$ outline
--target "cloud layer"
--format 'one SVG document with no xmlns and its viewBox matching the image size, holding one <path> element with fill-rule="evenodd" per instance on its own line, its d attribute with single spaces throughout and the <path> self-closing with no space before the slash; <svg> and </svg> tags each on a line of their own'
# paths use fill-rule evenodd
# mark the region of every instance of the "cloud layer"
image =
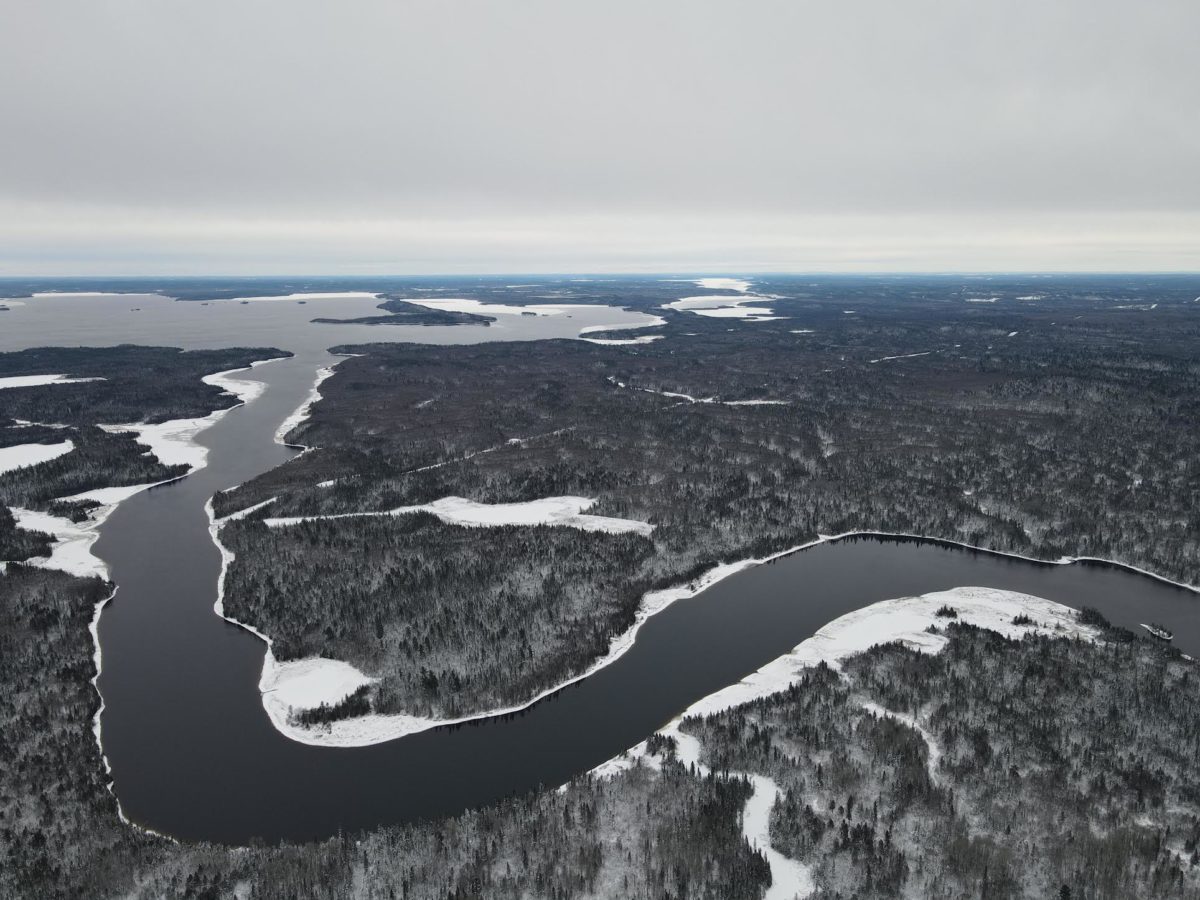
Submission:
<svg viewBox="0 0 1200 900">
<path fill-rule="evenodd" d="M 1200 8 L 1193 0 L 961 3 L 931 2 L 623 2 L 325 2 L 108 0 L 83 4 L 9 4 L 0 16 L 0 241 L 0 273 L 72 271 L 548 271 L 617 269 L 1200 268 L 1200 56 L 1194 51 Z"/>
</svg>

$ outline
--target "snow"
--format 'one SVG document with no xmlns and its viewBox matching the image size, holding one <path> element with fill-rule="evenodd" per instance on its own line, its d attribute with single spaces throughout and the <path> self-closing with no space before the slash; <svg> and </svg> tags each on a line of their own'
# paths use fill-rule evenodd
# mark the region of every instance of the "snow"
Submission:
<svg viewBox="0 0 1200 900">
<path fill-rule="evenodd" d="M 694 703 L 682 716 L 713 714 L 777 692 L 789 686 L 805 668 L 824 662 L 837 668 L 843 660 L 880 643 L 899 641 L 917 652 L 938 653 L 948 641 L 945 635 L 926 632 L 929 625 L 944 627 L 948 620 L 937 617 L 935 612 L 945 604 L 954 607 L 959 616 L 954 621 L 989 629 L 1014 639 L 1034 631 L 1058 636 L 1093 639 L 1097 631 L 1079 623 L 1074 609 L 1030 595 L 984 587 L 961 587 L 927 594 L 882 601 L 839 617 L 784 655 L 760 668 L 740 681 Z M 1012 625 L 1013 617 L 1023 614 L 1034 620 L 1033 626 Z"/>
<path fill-rule="evenodd" d="M 622 339 L 614 339 L 582 338 L 582 340 L 598 345 L 607 346 L 616 346 L 646 344 L 663 339 L 663 335 L 654 335 L 652 336 L 640 336 L 636 338 Z"/>
<path fill-rule="evenodd" d="M 880 358 L 869 360 L 873 364 L 886 361 L 919 357 L 931 354 L 936 351 L 925 351 L 921 352 L 895 356 L 887 356 Z"/>
<path fill-rule="evenodd" d="M 699 404 L 714 404 L 736 406 L 788 405 L 790 401 L 782 400 L 760 399 L 724 401 L 714 396 L 706 397 L 697 397 L 683 393 L 656 390 L 628 385 L 610 375 L 607 380 L 620 388 L 633 390 L 681 400 L 688 403 Z"/>
<path fill-rule="evenodd" d="M 595 504 L 595 498 L 561 496 L 516 503 L 487 504 L 451 496 L 429 503 L 379 512 L 348 513 L 323 516 L 272 518 L 263 520 L 270 527 L 285 527 L 312 520 L 370 516 L 396 516 L 422 512 L 430 513 L 447 523 L 471 527 L 554 525 L 610 533 L 636 533 L 648 536 L 655 526 L 642 521 L 600 516 L 586 515 L 582 512 Z"/>
<path fill-rule="evenodd" d="M 919 723 L 915 717 L 886 709 L 872 702 L 866 702 L 861 706 L 864 710 L 878 717 L 892 719 L 917 732 L 927 744 L 927 768 L 931 781 L 936 784 L 940 780 L 938 771 L 941 755 L 941 750 L 932 734 Z"/>
<path fill-rule="evenodd" d="M 654 316 L 651 321 L 632 323 L 622 323 L 611 325 L 594 325 L 582 327 L 579 332 L 580 339 L 594 344 L 606 346 L 616 346 L 646 344 L 662 339 L 663 335 L 643 335 L 631 338 L 589 338 L 583 336 L 590 333 L 630 330 L 666 325 L 666 320 L 660 317 Z"/>
<path fill-rule="evenodd" d="M 274 719 L 278 714 L 286 717 L 292 708 L 311 709 L 324 704 L 335 704 L 365 685 L 369 685 L 377 680 L 364 675 L 348 663 L 326 658 L 310 658 L 281 663 L 277 662 L 270 668 L 265 667 L 259 684 L 264 704 Z"/>
<path fill-rule="evenodd" d="M 327 292 L 295 293 L 283 295 L 239 297 L 224 299 L 215 299 L 211 302 L 229 303 L 234 302 L 246 302 L 250 303 L 267 302 L 295 302 L 303 300 L 358 299 L 376 299 L 380 295 L 375 292 L 351 291 L 343 292 Z"/>
<path fill-rule="evenodd" d="M 662 305 L 660 308 L 691 312 L 702 316 L 720 318 L 762 319 L 767 320 L 780 318 L 773 315 L 773 310 L 765 307 L 747 307 L 742 304 L 767 301 L 771 298 L 748 294 L 740 297 L 734 297 L 719 295 L 708 295 L 685 297 Z"/>
<path fill-rule="evenodd" d="M 28 564 L 46 568 L 59 569 L 81 577 L 96 576 L 107 578 L 107 565 L 90 552 L 98 537 L 99 528 L 120 503 L 156 483 L 101 488 L 59 498 L 66 501 L 91 500 L 100 504 L 84 522 L 76 523 L 67 518 L 20 508 L 12 508 L 17 527 L 50 533 L 56 537 L 50 556 L 28 560 Z M 192 442 L 196 434 L 213 424 L 230 410 L 217 411 L 204 418 L 177 420 L 160 425 L 100 426 L 110 430 L 129 430 L 148 435 L 146 441 L 156 454 L 164 454 L 168 460 L 184 462 L 194 470 L 204 464 L 206 451 Z M 265 387 L 261 383 L 243 381 L 232 377 L 239 369 L 205 376 L 202 380 L 235 394 L 245 403 L 257 397 Z"/>
<path fill-rule="evenodd" d="M 523 306 L 490 303 L 464 298 L 404 298 L 404 302 L 439 310 L 470 313 L 482 315 L 516 315 L 531 314 L 539 316 L 557 316 L 574 309 L 593 309 L 594 307 L 578 304 L 534 304 Z"/>
<path fill-rule="evenodd" d="M 721 277 L 709 277 L 707 278 L 694 279 L 694 283 L 707 290 L 730 290 L 742 293 L 748 292 L 752 282 L 733 278 Z"/>
<path fill-rule="evenodd" d="M 275 442 L 285 444 L 285 437 L 290 431 L 309 418 L 313 407 L 321 398 L 320 387 L 323 382 L 334 374 L 334 367 L 323 367 L 318 370 L 313 384 L 306 398 L 280 425 L 275 434 Z"/>
<path fill-rule="evenodd" d="M 44 375 L 10 376 L 0 377 L 0 389 L 4 389 L 51 385 L 59 385 L 107 380 L 101 377 L 70 377 L 64 374 L 48 374 Z"/>
<path fill-rule="evenodd" d="M 70 439 L 56 444 L 26 444 L 9 447 L 0 448 L 0 474 L 21 468 L 35 465 L 52 460 L 68 453 L 74 449 L 74 444 Z"/>
</svg>

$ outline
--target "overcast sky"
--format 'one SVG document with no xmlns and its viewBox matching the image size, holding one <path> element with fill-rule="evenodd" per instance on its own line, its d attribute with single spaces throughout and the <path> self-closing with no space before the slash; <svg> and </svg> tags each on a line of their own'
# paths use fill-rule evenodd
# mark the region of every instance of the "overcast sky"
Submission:
<svg viewBox="0 0 1200 900">
<path fill-rule="evenodd" d="M 1200 269 L 1200 3 L 1195 0 L 780 0 L 385 0 L 196 0 L 0 0 L 0 274 L 141 273 L 438 273 L 442 272 Z"/>
</svg>

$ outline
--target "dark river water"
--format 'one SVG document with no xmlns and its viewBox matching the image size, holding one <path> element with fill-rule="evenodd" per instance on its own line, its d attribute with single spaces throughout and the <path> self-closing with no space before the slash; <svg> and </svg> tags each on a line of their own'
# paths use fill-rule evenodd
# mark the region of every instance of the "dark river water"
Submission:
<svg viewBox="0 0 1200 900">
<path fill-rule="evenodd" d="M 1172 629 L 1182 650 L 1200 654 L 1200 596 L 1130 571 L 1096 564 L 1040 564 L 927 542 L 854 539 L 821 545 L 740 573 L 648 620 L 628 653 L 596 674 L 516 714 L 431 731 L 366 748 L 316 748 L 291 741 L 272 728 L 256 691 L 265 647 L 259 639 L 213 614 L 221 559 L 209 536 L 204 502 L 216 491 L 245 481 L 292 455 L 272 440 L 277 426 L 306 397 L 316 368 L 331 361 L 322 345 L 363 338 L 306 324 L 294 315 L 270 335 L 238 332 L 236 343 L 279 345 L 299 355 L 252 370 L 269 388 L 256 402 L 232 412 L 199 438 L 210 450 L 208 466 L 184 480 L 144 492 L 124 503 L 106 523 L 94 551 L 109 564 L 119 592 L 101 615 L 103 743 L 124 813 L 136 823 L 182 838 L 244 843 L 252 838 L 302 840 L 453 813 L 538 786 L 556 786 L 644 739 L 688 705 L 780 656 L 833 618 L 878 600 L 970 585 L 1021 591 L 1074 606 L 1094 606 L 1119 625 L 1158 620 Z M 370 338 L 451 342 L 491 338 L 464 328 L 387 328 L 369 329 Z M 212 346 L 231 342 L 192 334 L 173 340 L 152 328 L 146 335 L 124 333 L 121 340 Z M 513 328 L 564 328 L 527 319 Z M 608 321 L 631 321 L 631 314 L 607 311 Z M 49 330 L 38 343 L 65 343 Z M 569 327 L 606 321 L 593 314 Z"/>
</svg>

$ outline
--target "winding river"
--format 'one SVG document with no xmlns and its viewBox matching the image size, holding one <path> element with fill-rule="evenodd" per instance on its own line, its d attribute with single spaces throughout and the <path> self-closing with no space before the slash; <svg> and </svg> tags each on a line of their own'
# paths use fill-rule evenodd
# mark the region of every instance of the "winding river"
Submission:
<svg viewBox="0 0 1200 900">
<path fill-rule="evenodd" d="M 687 706 L 784 653 L 838 615 L 880 600 L 971 584 L 1020 591 L 1074 606 L 1093 605 L 1119 625 L 1158 620 L 1174 630 L 1181 649 L 1200 654 L 1200 606 L 1194 593 L 1122 568 L 1093 563 L 1043 564 L 925 541 L 851 538 L 817 546 L 739 573 L 649 619 L 631 649 L 612 665 L 516 714 L 433 730 L 383 744 L 353 749 L 313 747 L 290 741 L 271 726 L 256 691 L 265 647 L 259 639 L 213 614 L 221 559 L 209 536 L 204 504 L 210 496 L 281 463 L 293 453 L 272 440 L 278 425 L 305 399 L 317 368 L 333 361 L 324 346 L 386 339 L 438 343 L 573 335 L 584 325 L 631 321 L 629 312 L 599 309 L 566 317 L 521 318 L 500 329 L 312 326 L 306 319 L 331 313 L 312 301 L 300 316 L 294 304 L 258 304 L 163 310 L 164 326 L 121 330 L 111 341 L 77 329 L 65 340 L 49 324 L 0 341 L 0 350 L 41 344 L 137 342 L 197 346 L 257 345 L 277 345 L 297 354 L 245 373 L 268 387 L 260 398 L 226 416 L 198 438 L 209 450 L 208 466 L 181 481 L 146 491 L 123 503 L 104 524 L 94 552 L 107 562 L 119 590 L 100 618 L 103 744 L 124 814 L 136 823 L 177 837 L 230 842 L 300 840 L 454 813 L 518 791 L 559 784 L 641 741 Z M 365 315 L 372 303 L 343 300 L 334 315 Z M 180 330 L 178 316 L 213 326 Z M 128 297 L 95 303 L 131 307 Z"/>
</svg>

